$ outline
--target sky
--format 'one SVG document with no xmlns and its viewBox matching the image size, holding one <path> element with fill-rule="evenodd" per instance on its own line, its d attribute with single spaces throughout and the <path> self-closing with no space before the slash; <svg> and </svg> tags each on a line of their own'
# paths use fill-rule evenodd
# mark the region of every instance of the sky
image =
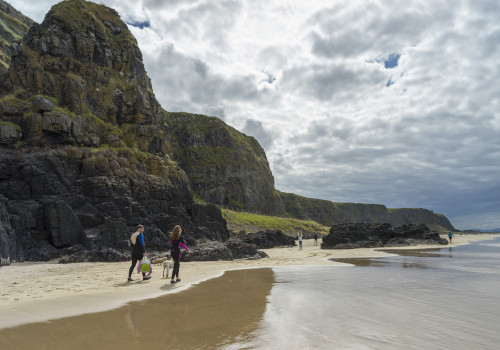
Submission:
<svg viewBox="0 0 500 350">
<path fill-rule="evenodd" d="M 500 20 L 500 3 L 496 0 L 378 0 L 355 1 L 244 0 L 102 0 L 95 1 L 116 9 L 136 38 L 157 99 L 166 111 L 181 111 L 216 116 L 245 134 L 254 136 L 265 149 L 278 190 L 335 202 L 376 203 L 392 208 L 426 208 L 445 215 L 457 229 L 475 228 L 484 229 L 500 228 Z M 10 4 L 40 24 L 55 0 L 10 0 Z"/>
</svg>

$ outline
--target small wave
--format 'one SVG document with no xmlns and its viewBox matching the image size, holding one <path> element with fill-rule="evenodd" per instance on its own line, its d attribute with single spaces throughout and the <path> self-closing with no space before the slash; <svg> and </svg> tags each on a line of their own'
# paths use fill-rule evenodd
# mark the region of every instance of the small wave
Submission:
<svg viewBox="0 0 500 350">
<path fill-rule="evenodd" d="M 486 246 L 500 248 L 500 243 L 482 243 L 478 245 L 482 246 Z"/>
</svg>

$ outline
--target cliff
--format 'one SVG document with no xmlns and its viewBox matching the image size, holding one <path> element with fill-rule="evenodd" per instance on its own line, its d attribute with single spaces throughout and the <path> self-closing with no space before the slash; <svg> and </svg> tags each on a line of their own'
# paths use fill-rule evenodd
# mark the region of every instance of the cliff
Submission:
<svg viewBox="0 0 500 350">
<path fill-rule="evenodd" d="M 14 41 L 19 40 L 23 37 L 34 22 L 29 18 L 25 16 L 10 5 L 2 0 L 0 0 L 0 73 L 1 73 L 7 70 L 10 64 L 10 58 L 12 54 L 11 46 Z"/>
<path fill-rule="evenodd" d="M 170 145 L 173 157 L 186 172 L 190 180 L 191 188 L 205 201 L 233 209 L 242 209 L 248 211 L 257 211 L 264 214 L 283 214 L 279 198 L 274 188 L 274 179 L 269 166 L 265 152 L 255 138 L 247 136 L 226 124 L 218 118 L 184 113 L 169 113 L 170 137 Z"/>
<path fill-rule="evenodd" d="M 226 240 L 229 235 L 219 209 L 212 205 L 198 205 L 194 203 L 186 174 L 170 157 L 168 152 L 167 115 L 156 101 L 135 40 L 115 11 L 104 6 L 80 0 L 69 0 L 55 5 L 46 16 L 42 24 L 34 24 L 21 42 L 13 42 L 10 69 L 0 77 L 0 194 L 0 256 L 3 263 L 13 260 L 42 260 L 56 257 L 78 249 L 127 251 L 128 237 L 139 223 L 145 224 L 148 249 L 165 249 L 169 241 L 167 235 L 175 224 L 181 224 L 191 245 L 198 239 Z"/>
<path fill-rule="evenodd" d="M 304 197 L 289 193 L 280 192 L 279 195 L 283 203 L 286 215 L 305 220 L 313 220 L 327 226 L 332 226 L 337 224 L 362 222 L 369 223 L 387 223 L 395 226 L 399 226 L 409 224 L 425 224 L 437 231 L 450 230 L 454 229 L 451 223 L 444 215 L 435 213 L 430 210 L 419 208 L 389 209 L 383 205 L 379 204 L 347 203 L 339 203 Z"/>
</svg>

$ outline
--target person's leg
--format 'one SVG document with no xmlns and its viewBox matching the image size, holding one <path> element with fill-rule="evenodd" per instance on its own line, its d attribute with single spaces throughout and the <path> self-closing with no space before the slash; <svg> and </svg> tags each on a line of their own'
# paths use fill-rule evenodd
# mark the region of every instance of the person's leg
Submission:
<svg viewBox="0 0 500 350">
<path fill-rule="evenodd" d="M 131 279 L 132 273 L 138 261 L 139 260 L 134 257 L 132 257 L 132 262 L 131 266 L 129 270 L 129 273 L 128 278 Z"/>
<path fill-rule="evenodd" d="M 179 263 L 179 256 L 178 258 L 177 254 L 173 254 L 172 257 L 173 261 L 174 259 L 174 264 L 172 274 L 171 281 L 174 282 L 176 274 L 178 277 Z"/>
<path fill-rule="evenodd" d="M 179 267 L 179 261 L 174 261 L 174 264 L 172 276 L 172 281 L 177 276 Z"/>
<path fill-rule="evenodd" d="M 180 269 L 180 258 L 179 258 L 177 270 L 176 276 L 177 278 L 176 280 L 177 282 L 180 281 L 179 275 Z"/>
</svg>

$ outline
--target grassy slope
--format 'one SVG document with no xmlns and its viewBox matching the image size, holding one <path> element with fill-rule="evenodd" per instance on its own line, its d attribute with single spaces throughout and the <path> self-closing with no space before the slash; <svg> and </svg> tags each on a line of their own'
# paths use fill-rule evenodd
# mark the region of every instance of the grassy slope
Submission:
<svg viewBox="0 0 500 350">
<path fill-rule="evenodd" d="M 323 235 L 328 234 L 330 228 L 313 221 L 307 221 L 290 218 L 286 218 L 271 216 L 259 215 L 246 212 L 238 212 L 226 209 L 222 209 L 223 218 L 227 221 L 228 230 L 238 232 L 243 230 L 249 233 L 261 230 L 281 230 L 282 232 L 291 236 L 295 236 L 297 230 L 301 229 L 309 233 L 317 233 Z"/>
</svg>

